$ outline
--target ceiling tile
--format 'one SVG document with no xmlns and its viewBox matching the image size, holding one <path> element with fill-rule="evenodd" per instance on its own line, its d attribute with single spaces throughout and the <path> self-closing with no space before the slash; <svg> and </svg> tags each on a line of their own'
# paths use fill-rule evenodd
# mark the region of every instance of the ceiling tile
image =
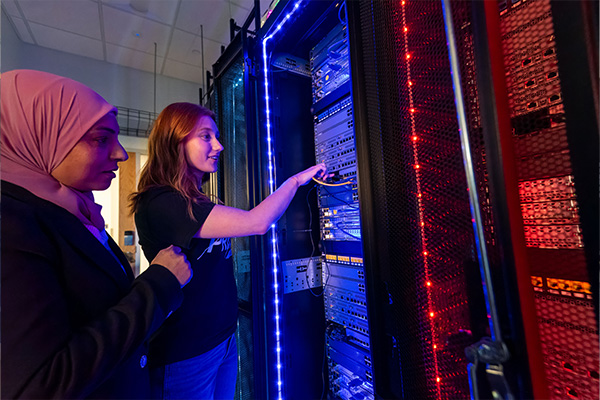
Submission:
<svg viewBox="0 0 600 400">
<path fill-rule="evenodd" d="M 168 58 L 178 61 L 190 64 L 201 65 L 202 59 L 202 41 L 200 36 L 195 35 L 176 29 L 175 28 L 168 53 Z"/>
<path fill-rule="evenodd" d="M 30 22 L 30 27 L 36 41 L 40 46 L 54 49 L 87 57 L 104 60 L 102 42 L 98 40 L 42 25 Z"/>
<path fill-rule="evenodd" d="M 177 11 L 179 0 L 102 0 L 102 3 L 112 6 L 126 12 L 128 12 L 138 16 L 150 19 L 169 25 L 173 24 Z"/>
<path fill-rule="evenodd" d="M 172 60 L 167 59 L 165 63 L 164 75 L 173 77 L 201 84 L 203 77 L 203 72 L 201 67 L 197 67 L 192 65 L 182 63 Z"/>
<path fill-rule="evenodd" d="M 138 51 L 123 47 L 108 44 L 106 45 L 107 55 L 107 61 L 112 63 L 126 66 L 132 68 L 143 70 L 152 73 L 154 72 L 154 55 Z M 160 73 L 163 61 L 163 57 L 157 57 L 156 61 L 157 63 L 157 71 Z"/>
<path fill-rule="evenodd" d="M 229 20 L 232 16 L 240 25 L 246 19 L 253 4 L 253 0 L 1 0 L 3 12 L 7 14 L 20 38 L 26 42 L 97 59 L 104 59 L 103 46 L 100 40 L 105 39 L 104 47 L 107 61 L 149 72 L 154 72 L 154 43 L 157 42 L 157 68 L 159 73 L 194 82 L 201 82 L 203 76 L 202 65 L 209 71 L 221 54 L 221 47 L 229 43 Z M 199 25 L 203 26 L 204 42 L 202 46 Z M 175 22 L 182 28 L 175 30 Z M 164 57 L 169 57 L 168 65 Z M 204 46 L 204 59 L 201 57 Z"/>
<path fill-rule="evenodd" d="M 30 0 L 20 0 L 19 4 L 26 19 L 33 22 L 90 37 L 100 39 L 100 25 L 97 3 L 91 1 L 71 0 L 50 1 Z"/>
<path fill-rule="evenodd" d="M 176 22 L 176 27 L 194 34 L 200 35 L 200 26 L 203 26 L 204 37 L 207 38 L 207 32 L 217 30 L 228 33 L 229 31 L 229 20 L 231 17 L 230 6 L 227 2 L 220 0 L 182 0 L 178 16 Z M 238 8 L 237 6 L 232 6 Z"/>
<path fill-rule="evenodd" d="M 103 6 L 103 15 L 105 36 L 107 43 L 138 50 L 147 53 L 154 54 L 154 43 L 157 42 L 157 54 L 164 57 L 169 40 L 171 29 L 169 26 L 145 19 L 107 6 Z"/>
<path fill-rule="evenodd" d="M 21 17 L 21 14 L 18 9 L 15 0 L 2 0 L 1 3 L 2 8 L 6 11 L 7 15 L 12 16 Z"/>
<path fill-rule="evenodd" d="M 28 29 L 27 28 L 24 20 L 20 18 L 15 17 L 11 17 L 11 19 L 14 25 L 18 35 L 21 40 L 28 43 L 33 44 L 35 43 Z"/>
</svg>

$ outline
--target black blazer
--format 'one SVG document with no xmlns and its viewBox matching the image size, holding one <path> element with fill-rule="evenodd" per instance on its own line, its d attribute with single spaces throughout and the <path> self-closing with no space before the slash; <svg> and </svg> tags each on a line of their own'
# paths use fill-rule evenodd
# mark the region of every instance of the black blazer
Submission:
<svg viewBox="0 0 600 400">
<path fill-rule="evenodd" d="M 172 311 L 180 306 L 183 296 L 178 282 L 174 275 L 162 266 L 154 265 L 134 280 L 128 263 L 118 246 L 109 238 L 110 246 L 122 265 L 104 247 L 74 215 L 16 185 L 2 181 L 1 210 L 1 398 L 104 398 L 149 398 L 149 377 L 147 363 L 147 341 Z"/>
</svg>

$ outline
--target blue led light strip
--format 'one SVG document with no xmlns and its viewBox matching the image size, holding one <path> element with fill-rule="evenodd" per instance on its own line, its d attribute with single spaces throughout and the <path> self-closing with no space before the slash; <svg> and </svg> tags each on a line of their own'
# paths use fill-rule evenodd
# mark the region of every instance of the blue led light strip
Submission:
<svg viewBox="0 0 600 400">
<path fill-rule="evenodd" d="M 263 39 L 262 45 L 264 72 L 265 105 L 266 115 L 267 140 L 268 152 L 269 186 L 269 194 L 273 193 L 275 189 L 275 159 L 272 147 L 271 125 L 271 121 L 269 101 L 269 85 L 268 70 L 267 42 L 275 36 L 281 29 L 291 16 L 299 7 L 300 1 L 294 4 L 293 10 L 286 14 L 285 18 L 279 23 L 274 31 Z M 275 333 L 277 372 L 277 399 L 282 400 L 283 386 L 281 356 L 281 339 L 279 305 L 279 295 L 277 274 L 278 270 L 278 258 L 276 225 L 274 224 L 270 228 L 271 236 L 271 245 L 273 268 L 274 305 L 275 313 Z"/>
</svg>

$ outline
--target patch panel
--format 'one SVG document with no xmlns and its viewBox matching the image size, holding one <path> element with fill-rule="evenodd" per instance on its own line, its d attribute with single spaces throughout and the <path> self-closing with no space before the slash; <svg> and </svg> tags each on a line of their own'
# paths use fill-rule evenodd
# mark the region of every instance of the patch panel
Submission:
<svg viewBox="0 0 600 400">
<path fill-rule="evenodd" d="M 342 134 L 337 137 L 333 138 L 327 142 L 322 144 L 317 147 L 317 158 L 319 162 L 326 162 L 333 159 L 348 155 L 352 155 L 355 159 L 355 147 L 353 141 L 353 135 L 349 137 L 344 138 Z"/>
<path fill-rule="evenodd" d="M 328 229 L 324 229 L 321 231 L 322 233 L 323 240 L 336 241 L 361 241 L 361 233 L 360 229 L 354 229 L 346 227 L 338 223 L 335 227 Z"/>
<path fill-rule="evenodd" d="M 351 303 L 346 302 L 327 297 L 324 301 L 326 309 L 333 309 L 337 310 L 342 314 L 346 314 L 346 317 L 353 317 L 363 321 L 367 321 L 367 311 L 365 306 L 361 306 L 355 305 Z"/>
<path fill-rule="evenodd" d="M 368 326 L 367 322 L 361 319 L 354 316 L 349 315 L 333 308 L 325 309 L 325 314 L 328 321 L 335 322 L 345 327 L 347 331 L 352 330 L 360 333 L 364 335 L 368 336 L 369 332 Z"/>
<path fill-rule="evenodd" d="M 316 156 L 317 161 L 325 163 L 329 166 L 332 165 L 340 165 L 347 162 L 356 162 L 356 156 L 354 143 L 338 144 L 338 138 L 334 138 L 332 145 L 318 146 Z"/>
<path fill-rule="evenodd" d="M 341 135 L 347 132 L 353 128 L 353 124 L 351 116 L 352 109 L 346 109 L 345 113 L 336 114 L 332 117 L 316 125 L 315 126 L 315 143 L 320 146 L 329 139 L 338 135 Z M 351 114 L 349 115 L 343 115 L 345 114 Z"/>
<path fill-rule="evenodd" d="M 315 126 L 321 123 L 325 120 L 342 111 L 343 110 L 347 110 L 352 107 L 352 100 L 350 96 L 346 96 L 334 104 L 321 111 L 314 116 L 314 120 Z M 348 111 L 346 111 L 346 116 L 349 116 Z"/>
<path fill-rule="evenodd" d="M 360 230 L 360 221 L 358 217 L 354 218 L 348 216 L 344 216 L 339 218 L 323 219 L 321 223 L 321 230 L 334 230 L 338 229 L 347 230 L 354 230 L 352 231 Z M 360 235 L 360 232 L 356 232 L 357 235 Z M 350 232 L 350 234 L 356 234 L 351 232 Z"/>
<path fill-rule="evenodd" d="M 333 349 L 351 358 L 355 363 L 364 367 L 368 372 L 372 367 L 372 365 L 370 356 L 370 352 L 366 349 L 357 346 L 351 342 L 345 337 L 339 339 L 328 337 L 328 345 Z"/>
<path fill-rule="evenodd" d="M 361 294 L 367 293 L 366 292 L 364 283 L 352 280 L 348 280 L 334 276 L 330 276 L 327 272 L 326 267 L 323 273 L 323 280 L 327 282 L 328 286 L 331 286 L 342 289 Z"/>
<path fill-rule="evenodd" d="M 366 307 L 367 304 L 365 295 L 360 293 L 353 292 L 338 288 L 329 286 L 326 287 L 326 295 L 330 298 L 338 299 L 344 301 L 354 304 L 360 305 Z"/>
<path fill-rule="evenodd" d="M 364 283 L 364 271 L 362 267 L 348 264 L 348 265 L 343 264 L 335 262 L 327 261 L 323 261 L 326 263 L 325 268 L 327 269 L 327 273 L 332 276 L 336 276 L 341 278 L 348 279 L 356 280 Z"/>
<path fill-rule="evenodd" d="M 283 261 L 282 266 L 284 282 L 284 293 L 289 293 L 322 286 L 322 266 L 321 257 L 315 257 L 311 258 L 306 258 Z"/>
<path fill-rule="evenodd" d="M 361 241 L 361 232 L 359 228 L 354 228 L 343 225 L 339 223 L 334 226 L 330 228 L 323 228 L 321 231 L 323 240 L 330 241 Z"/>
<path fill-rule="evenodd" d="M 331 217 L 322 219 L 321 224 L 322 229 L 360 229 L 360 219 L 358 214 L 358 210 L 352 210 L 351 212 L 345 213 L 340 213 L 336 216 Z"/>
<path fill-rule="evenodd" d="M 271 65 L 285 70 L 289 72 L 304 76 L 311 77 L 310 63 L 308 60 L 304 60 L 300 58 L 290 54 L 279 54 L 274 56 L 271 62 Z"/>
</svg>

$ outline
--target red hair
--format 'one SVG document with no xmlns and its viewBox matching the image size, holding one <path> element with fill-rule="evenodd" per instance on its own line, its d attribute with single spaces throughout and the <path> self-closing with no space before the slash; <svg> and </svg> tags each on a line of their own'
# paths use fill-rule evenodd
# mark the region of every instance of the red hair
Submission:
<svg viewBox="0 0 600 400">
<path fill-rule="evenodd" d="M 145 192 L 154 187 L 161 186 L 167 186 L 171 187 L 184 196 L 188 204 L 188 212 L 191 218 L 195 220 L 192 211 L 192 205 L 205 196 L 201 191 L 199 185 L 209 179 L 209 174 L 205 173 L 202 176 L 202 181 L 198 183 L 198 177 L 188 166 L 185 156 L 184 147 L 184 140 L 202 117 L 215 118 L 215 114 L 210 110 L 200 105 L 180 102 L 169 105 L 160 113 L 153 125 L 149 138 L 149 149 L 148 160 L 141 172 L 137 191 L 130 196 L 131 213 L 135 213 L 138 209 L 141 197 Z"/>
</svg>

